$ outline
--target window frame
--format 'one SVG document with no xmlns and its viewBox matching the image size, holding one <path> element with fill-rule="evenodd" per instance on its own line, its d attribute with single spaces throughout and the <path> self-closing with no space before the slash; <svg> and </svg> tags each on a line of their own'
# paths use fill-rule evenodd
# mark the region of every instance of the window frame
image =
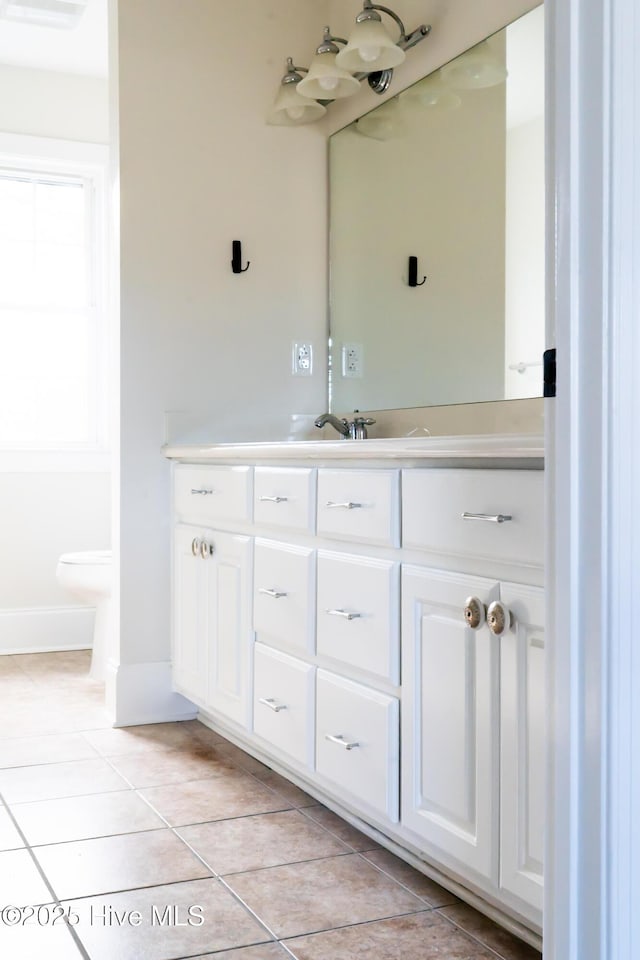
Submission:
<svg viewBox="0 0 640 960">
<path fill-rule="evenodd" d="M 110 461 L 110 434 L 108 388 L 111 366 L 108 275 L 109 237 L 109 222 L 107 212 L 107 189 L 109 162 L 109 149 L 107 145 L 0 133 L 0 172 L 12 175 L 23 173 L 56 179 L 83 180 L 88 193 L 89 205 L 87 213 L 91 226 L 91 255 L 89 269 L 91 276 L 91 299 L 86 309 L 91 342 L 95 389 L 90 399 L 93 417 L 93 439 L 87 442 L 56 442 L 19 445 L 15 444 L 0 445 L 0 472 L 50 470 L 55 472 L 100 471 L 108 470 Z"/>
</svg>

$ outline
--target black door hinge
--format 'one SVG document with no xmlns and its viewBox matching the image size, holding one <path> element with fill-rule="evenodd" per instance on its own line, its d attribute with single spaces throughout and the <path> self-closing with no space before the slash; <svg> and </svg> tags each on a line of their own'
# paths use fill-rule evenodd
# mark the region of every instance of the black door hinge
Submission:
<svg viewBox="0 0 640 960">
<path fill-rule="evenodd" d="M 556 348 L 551 348 L 543 352 L 543 397 L 556 397 Z"/>
</svg>

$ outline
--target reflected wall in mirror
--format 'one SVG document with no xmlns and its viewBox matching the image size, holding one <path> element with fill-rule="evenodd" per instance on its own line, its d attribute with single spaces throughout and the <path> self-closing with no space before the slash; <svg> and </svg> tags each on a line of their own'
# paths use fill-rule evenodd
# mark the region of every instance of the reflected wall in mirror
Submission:
<svg viewBox="0 0 640 960">
<path fill-rule="evenodd" d="M 333 136 L 330 141 L 330 405 L 334 411 L 400 408 L 541 396 L 544 340 L 544 8 L 539 7 Z M 417 257 L 417 281 L 427 278 L 423 285 L 409 286 L 409 257 Z"/>
</svg>

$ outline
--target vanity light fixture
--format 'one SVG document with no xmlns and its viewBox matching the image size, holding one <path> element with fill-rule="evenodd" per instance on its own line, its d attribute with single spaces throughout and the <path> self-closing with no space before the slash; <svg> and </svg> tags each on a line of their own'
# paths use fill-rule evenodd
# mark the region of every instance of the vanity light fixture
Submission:
<svg viewBox="0 0 640 960">
<path fill-rule="evenodd" d="M 335 100 L 355 94 L 359 87 L 359 81 L 366 78 L 371 88 L 380 95 L 388 89 L 393 73 L 393 69 L 404 61 L 406 51 L 430 34 L 431 27 L 423 24 L 408 34 L 400 17 L 391 9 L 368 0 L 363 0 L 363 8 L 356 18 L 356 24 L 348 40 L 333 36 L 329 27 L 325 27 L 323 40 L 318 48 L 309 68 L 295 66 L 292 58 L 287 58 L 287 72 L 281 82 L 281 88 L 267 122 L 282 125 L 299 125 L 316 121 L 326 113 L 326 105 Z M 380 13 L 384 13 L 394 20 L 400 31 L 400 37 L 394 41 L 383 24 Z"/>
<path fill-rule="evenodd" d="M 298 86 L 302 79 L 302 72 L 308 72 L 306 68 L 294 66 L 293 59 L 287 58 L 287 71 L 281 81 L 281 86 L 267 123 L 278 125 L 300 125 L 316 121 L 326 114 L 326 107 L 317 101 L 302 96 L 298 91 Z"/>
<path fill-rule="evenodd" d="M 298 91 L 302 96 L 311 98 L 316 100 L 325 98 L 333 100 L 350 96 L 358 92 L 360 86 L 359 81 L 346 70 L 337 65 L 336 61 L 339 50 L 337 43 L 347 44 L 346 40 L 331 35 L 329 26 L 325 27 L 323 40 L 310 64 L 307 76 L 299 82 Z"/>
</svg>

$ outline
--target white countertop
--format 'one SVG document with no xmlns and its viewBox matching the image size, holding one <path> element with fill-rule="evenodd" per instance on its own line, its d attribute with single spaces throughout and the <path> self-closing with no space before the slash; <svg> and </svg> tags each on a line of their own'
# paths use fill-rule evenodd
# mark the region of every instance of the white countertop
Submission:
<svg viewBox="0 0 640 960">
<path fill-rule="evenodd" d="M 540 435 L 506 435 L 445 436 L 392 438 L 384 439 L 252 442 L 205 444 L 168 444 L 162 448 L 163 455 L 169 459 L 195 463 L 229 461 L 237 462 L 258 461 L 329 461 L 334 460 L 365 461 L 412 460 L 481 461 L 488 467 L 487 461 L 520 460 L 543 462 L 544 456 L 544 438 Z"/>
</svg>

